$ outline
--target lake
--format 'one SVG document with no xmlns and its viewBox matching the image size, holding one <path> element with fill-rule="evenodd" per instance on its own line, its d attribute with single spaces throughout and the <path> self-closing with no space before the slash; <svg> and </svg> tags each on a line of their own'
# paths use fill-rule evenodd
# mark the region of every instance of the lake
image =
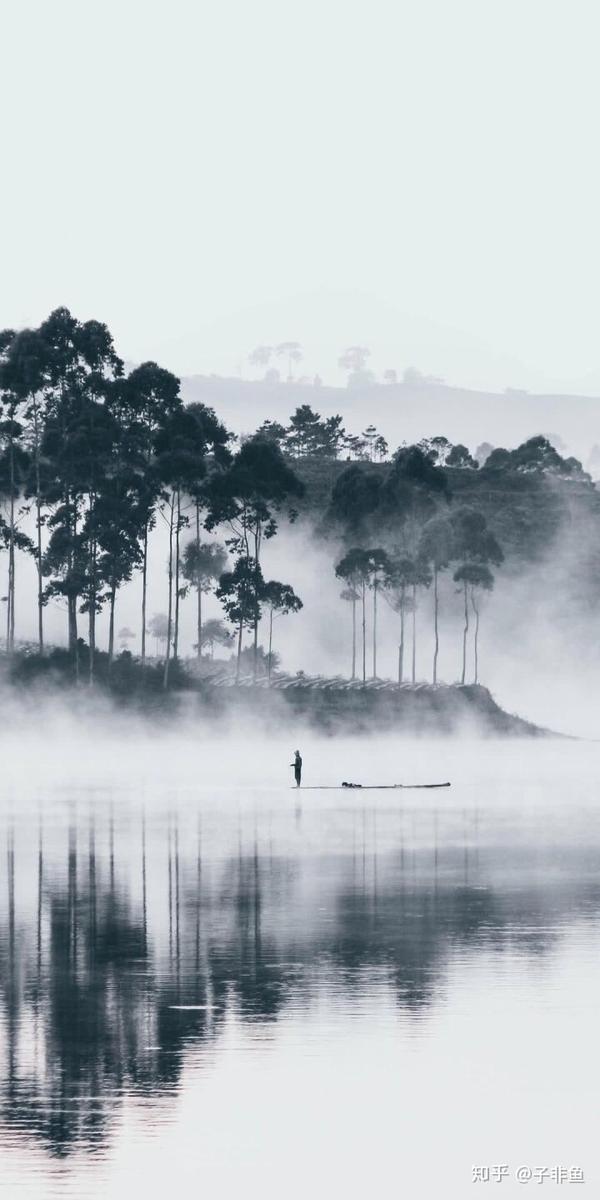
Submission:
<svg viewBox="0 0 600 1200">
<path fill-rule="evenodd" d="M 306 788 L 290 788 L 295 734 L 263 740 L 230 732 L 219 741 L 142 730 L 72 729 L 60 725 L 37 737 L 32 729 L 4 740 L 0 808 L 0 850 L 4 867 L 0 906 L 0 1196 L 41 1198 L 161 1196 L 358 1197 L 461 1198 L 479 1193 L 521 1196 L 546 1187 L 597 1195 L 600 1179 L 597 1139 L 600 912 L 600 746 L 567 741 L 461 742 L 301 740 Z M 344 779 L 367 783 L 453 781 L 441 791 L 318 791 Z"/>
</svg>

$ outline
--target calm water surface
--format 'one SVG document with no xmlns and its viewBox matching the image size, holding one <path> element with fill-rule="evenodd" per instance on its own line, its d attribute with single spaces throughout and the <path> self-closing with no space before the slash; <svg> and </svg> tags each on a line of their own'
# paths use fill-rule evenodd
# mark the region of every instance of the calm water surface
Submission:
<svg viewBox="0 0 600 1200">
<path fill-rule="evenodd" d="M 581 1169 L 585 1185 L 563 1182 L 561 1193 L 600 1195 L 598 1151 L 600 864 L 600 748 L 575 743 L 483 744 L 304 743 L 305 782 L 453 779 L 451 791 L 341 793 L 290 789 L 287 767 L 294 742 L 202 744 L 57 738 L 40 747 L 33 740 L 5 754 L 0 809 L 3 878 L 0 902 L 0 1194 L 12 1197 L 236 1197 L 457 1197 L 494 1193 L 499 1184 L 473 1184 L 472 1167 L 507 1165 L 502 1196 L 539 1193 L 540 1183 L 516 1183 L 517 1167 Z M 548 1174 L 543 1185 L 554 1195 L 558 1186 Z"/>
</svg>

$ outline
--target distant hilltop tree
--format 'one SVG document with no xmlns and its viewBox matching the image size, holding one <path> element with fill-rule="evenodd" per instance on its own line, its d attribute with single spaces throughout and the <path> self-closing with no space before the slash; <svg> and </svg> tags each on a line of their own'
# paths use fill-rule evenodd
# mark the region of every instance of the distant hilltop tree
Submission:
<svg viewBox="0 0 600 1200">
<path fill-rule="evenodd" d="M 440 385 L 445 382 L 441 377 L 425 374 L 416 368 L 412 367 L 408 367 L 403 374 L 403 384 L 415 388 L 431 385 Z"/>
<path fill-rule="evenodd" d="M 301 361 L 303 357 L 302 347 L 298 341 L 288 341 L 281 343 L 275 347 L 275 354 L 286 359 L 288 368 L 287 377 L 290 383 L 293 379 L 293 373 L 294 365 Z"/>
<path fill-rule="evenodd" d="M 493 532 L 488 529 L 485 515 L 466 506 L 453 513 L 454 544 L 453 557 L 459 564 L 452 577 L 463 594 L 464 622 L 462 644 L 462 662 L 461 685 L 466 683 L 466 674 L 468 639 L 470 625 L 469 610 L 470 605 L 476 617 L 474 636 L 475 683 L 478 683 L 478 644 L 480 615 L 478 596 L 484 591 L 492 591 L 494 579 L 490 566 L 500 566 L 504 560 L 504 553 Z"/>
<path fill-rule="evenodd" d="M 471 454 L 467 447 L 459 443 L 451 447 L 450 451 L 446 460 L 445 465 L 452 468 L 465 469 L 478 469 L 478 462 Z"/>
<path fill-rule="evenodd" d="M 261 344 L 248 354 L 248 360 L 252 366 L 259 367 L 267 367 L 271 359 L 274 352 L 274 348 L 270 346 Z"/>
<path fill-rule="evenodd" d="M 479 465 L 466 446 L 460 443 L 452 444 L 445 436 L 437 436 L 429 439 L 422 439 L 418 444 L 419 448 L 431 458 L 432 462 L 439 466 L 446 466 L 461 469 L 477 469 Z"/>
<path fill-rule="evenodd" d="M 297 458 L 307 457 L 328 458 L 336 458 L 345 441 L 346 435 L 342 422 L 342 418 L 339 414 L 328 418 L 323 418 L 308 405 L 304 404 L 298 407 L 290 419 L 290 424 L 286 432 L 285 447 L 288 453 Z"/>
<path fill-rule="evenodd" d="M 501 448 L 494 449 L 486 460 L 484 470 L 487 472 L 508 470 L 523 472 L 536 472 L 589 482 L 591 477 L 583 470 L 581 462 L 574 457 L 563 458 L 544 436 L 539 435 L 529 439 L 512 451 Z"/>
<path fill-rule="evenodd" d="M 259 427 L 256 435 L 275 443 L 280 449 L 284 449 L 288 431 L 281 423 L 267 419 Z"/>
<path fill-rule="evenodd" d="M 374 425 L 369 424 L 362 434 L 362 439 L 365 445 L 367 459 L 372 462 L 381 461 L 386 458 L 388 451 L 388 444 L 384 437 L 379 433 Z"/>
<path fill-rule="evenodd" d="M 363 386 L 369 386 L 375 382 L 375 377 L 373 372 L 367 368 L 367 361 L 371 355 L 370 349 L 366 347 L 357 345 L 346 348 L 338 359 L 338 366 L 348 373 L 347 384 L 348 388 Z"/>
</svg>

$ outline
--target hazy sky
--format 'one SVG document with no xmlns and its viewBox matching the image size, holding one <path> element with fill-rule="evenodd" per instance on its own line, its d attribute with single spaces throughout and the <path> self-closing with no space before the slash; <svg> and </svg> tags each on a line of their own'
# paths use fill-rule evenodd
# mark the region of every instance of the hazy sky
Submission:
<svg viewBox="0 0 600 1200">
<path fill-rule="evenodd" d="M 253 344 L 295 338 L 305 345 L 306 369 L 334 382 L 339 349 L 357 341 L 371 346 L 375 370 L 413 365 L 457 383 L 502 388 L 506 385 L 600 391 L 598 111 L 600 13 L 594 0 L 198 0 L 18 0 L 4 0 L 0 48 L 3 166 L 0 200 L 3 234 L 0 322 L 13 326 L 37 321 L 59 303 L 108 322 L 123 356 L 132 360 L 153 357 L 179 372 L 233 372 Z"/>
</svg>

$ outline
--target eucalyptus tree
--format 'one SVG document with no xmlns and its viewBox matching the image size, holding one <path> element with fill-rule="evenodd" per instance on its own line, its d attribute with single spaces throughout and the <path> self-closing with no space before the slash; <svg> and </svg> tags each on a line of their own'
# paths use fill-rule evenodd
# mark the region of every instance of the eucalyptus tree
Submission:
<svg viewBox="0 0 600 1200">
<path fill-rule="evenodd" d="M 275 536 L 278 528 L 277 517 L 283 511 L 291 522 L 297 515 L 292 502 L 304 494 L 304 486 L 286 461 L 276 443 L 255 436 L 244 443 L 226 470 L 213 476 L 207 486 L 206 492 L 209 508 L 205 525 L 209 531 L 222 524 L 229 527 L 232 536 L 225 540 L 231 551 L 245 559 L 247 564 L 251 561 L 256 574 L 255 595 L 259 596 L 261 583 L 261 554 L 263 539 L 268 540 Z M 253 623 L 255 664 L 258 656 L 258 637 L 259 603 L 253 600 Z M 245 583 L 240 592 L 240 604 L 250 594 Z M 241 631 L 248 618 L 243 612 L 240 627 Z M 247 575 L 247 568 L 238 567 L 238 574 Z"/>
<path fill-rule="evenodd" d="M 427 562 L 421 555 L 409 556 L 400 549 L 390 557 L 390 564 L 387 574 L 384 595 L 391 608 L 400 615 L 400 631 L 398 653 L 398 683 L 404 682 L 404 660 L 406 644 L 406 613 L 410 614 L 412 620 L 411 659 L 411 682 L 416 683 L 416 651 L 417 643 L 416 630 L 417 596 L 419 589 L 428 588 L 431 583 L 431 575 Z"/>
<path fill-rule="evenodd" d="M 345 601 L 351 603 L 352 607 L 352 661 L 351 680 L 356 679 L 356 611 L 357 603 L 360 597 L 358 590 L 349 584 L 340 594 L 340 598 Z"/>
<path fill-rule="evenodd" d="M 69 645 L 74 656 L 76 677 L 79 673 L 77 616 L 78 600 L 83 599 L 82 611 L 87 611 L 89 623 L 89 674 L 91 683 L 94 672 L 95 622 L 100 603 L 100 580 L 98 572 L 98 517 L 96 506 L 100 486 L 118 430 L 106 401 L 107 393 L 113 381 L 122 375 L 123 366 L 115 351 L 108 327 L 96 321 L 79 322 L 65 309 L 58 309 L 39 327 L 47 349 L 47 409 L 40 452 L 48 465 L 44 480 L 45 500 L 53 509 L 48 522 L 51 533 L 44 557 L 44 573 L 51 576 L 44 595 L 63 595 L 67 600 Z"/>
<path fill-rule="evenodd" d="M 386 582 L 383 594 L 387 602 L 394 612 L 400 616 L 400 624 L 398 650 L 398 683 L 402 684 L 404 680 L 405 633 L 406 613 L 411 611 L 413 607 L 409 592 L 414 572 L 414 564 L 412 559 L 399 553 L 391 557 L 391 567 Z"/>
<path fill-rule="evenodd" d="M 130 378 L 120 378 L 114 381 L 107 394 L 107 404 L 118 434 L 113 440 L 107 468 L 103 473 L 96 504 L 100 553 L 99 564 L 100 576 L 105 589 L 101 597 L 101 603 L 109 603 L 108 657 L 110 666 L 114 655 L 116 597 L 119 587 L 131 580 L 134 571 L 143 566 L 143 548 L 147 534 L 148 510 L 148 497 L 156 488 L 152 465 L 144 471 L 143 444 L 144 430 L 140 423 L 136 391 L 130 384 Z"/>
<path fill-rule="evenodd" d="M 109 611 L 108 660 L 111 665 L 114 656 L 116 599 L 119 587 L 131 580 L 134 572 L 142 564 L 142 547 L 141 542 L 147 511 L 137 486 L 137 475 L 133 472 L 121 472 L 105 477 L 96 504 L 99 552 L 98 572 L 105 589 L 99 597 L 100 606 L 107 602 Z"/>
<path fill-rule="evenodd" d="M 174 660 L 178 658 L 179 612 L 180 592 L 179 582 L 180 570 L 180 537 L 182 528 L 189 522 L 182 508 L 182 496 L 190 493 L 199 486 L 206 473 L 205 451 L 206 445 L 201 426 L 192 413 L 182 408 L 172 412 L 157 432 L 154 439 L 155 465 L 156 475 L 161 485 L 161 497 L 168 530 L 168 632 L 163 681 L 163 687 L 168 687 L 172 643 Z"/>
<path fill-rule="evenodd" d="M 198 426 L 197 435 L 204 447 L 204 461 L 203 468 L 196 477 L 191 472 L 186 480 L 186 488 L 194 509 L 195 525 L 195 537 L 194 550 L 186 546 L 183 567 L 184 576 L 197 590 L 197 613 L 198 657 L 201 653 L 202 632 L 202 593 L 210 590 L 213 582 L 217 579 L 225 568 L 226 556 L 222 547 L 217 547 L 212 543 L 201 544 L 201 520 L 207 506 L 207 489 L 212 478 L 222 472 L 231 464 L 232 456 L 229 446 L 233 436 L 218 419 L 213 409 L 201 403 L 194 403 L 186 407 L 186 413 L 194 418 Z M 203 576 L 209 566 L 213 568 L 212 574 Z"/>
<path fill-rule="evenodd" d="M 442 516 L 437 516 L 430 519 L 423 528 L 421 535 L 419 548 L 421 557 L 431 566 L 433 579 L 434 617 L 434 649 L 432 678 L 433 684 L 437 685 L 437 676 L 439 649 L 439 574 L 448 568 L 454 554 L 454 539 L 452 526 L 450 522 Z"/>
<path fill-rule="evenodd" d="M 460 561 L 453 578 L 460 586 L 463 596 L 464 620 L 462 642 L 462 662 L 461 683 L 465 685 L 468 637 L 470 624 L 469 613 L 470 588 L 490 590 L 493 585 L 493 577 L 490 570 L 490 564 L 500 566 L 504 560 L 504 554 L 493 532 L 488 529 L 485 515 L 468 507 L 457 510 L 453 520 L 455 544 L 455 557 Z M 477 621 L 477 636 L 479 632 L 479 614 L 475 608 Z"/>
<path fill-rule="evenodd" d="M 377 677 L 377 639 L 378 593 L 380 588 L 390 576 L 392 565 L 387 553 L 381 548 L 373 548 L 368 551 L 369 557 L 369 568 L 368 585 L 373 594 L 372 656 L 372 676 L 375 681 Z"/>
<path fill-rule="evenodd" d="M 366 592 L 371 583 L 373 576 L 373 551 L 366 549 L 355 547 L 349 550 L 335 566 L 335 574 L 352 588 L 358 591 L 361 604 L 361 640 L 362 662 L 362 675 L 363 683 L 366 682 Z"/>
<path fill-rule="evenodd" d="M 15 630 L 15 552 L 17 548 L 28 548 L 32 545 L 17 529 L 17 503 L 25 488 L 29 466 L 29 460 L 24 441 L 23 409 L 24 401 L 20 374 L 14 360 L 14 345 L 16 338 L 12 331 L 6 330 L 0 333 L 0 494 L 6 506 L 8 520 L 3 520 L 2 537 L 8 553 L 8 579 L 6 625 L 6 650 L 9 655 L 13 653 Z"/>
<path fill-rule="evenodd" d="M 265 583 L 262 592 L 262 599 L 269 613 L 268 672 L 268 678 L 270 682 L 273 659 L 272 640 L 274 614 L 285 615 L 299 612 L 304 605 L 291 586 L 276 580 L 270 580 Z"/>
<path fill-rule="evenodd" d="M 197 530 L 196 540 L 188 543 L 184 548 L 182 562 L 182 573 L 188 584 L 196 590 L 197 596 L 197 655 L 200 659 L 203 642 L 202 607 L 202 595 L 209 593 L 222 574 L 226 567 L 227 555 L 225 548 L 220 543 L 210 542 L 199 542 L 199 530 Z"/>
<path fill-rule="evenodd" d="M 2 374 L 13 395 L 18 401 L 25 421 L 24 434 L 20 440 L 25 446 L 29 456 L 30 472 L 24 488 L 26 497 L 34 497 L 36 514 L 36 545 L 31 547 L 36 563 L 37 578 L 38 640 L 39 651 L 43 654 L 44 644 L 43 617 L 44 605 L 44 589 L 42 559 L 42 526 L 41 441 L 45 408 L 45 393 L 47 382 L 48 350 L 40 330 L 24 329 L 8 340 L 2 366 Z M 13 531 L 13 568 L 9 573 L 12 587 L 9 586 L 10 610 L 14 618 L 14 503 L 10 527 Z M 25 465 L 21 455 L 21 468 Z"/>
<path fill-rule="evenodd" d="M 146 628 L 149 532 L 155 527 L 158 501 L 162 494 L 161 479 L 155 463 L 156 454 L 155 443 L 158 433 L 175 413 L 181 411 L 180 383 L 177 377 L 154 362 L 148 360 L 133 370 L 127 378 L 127 403 L 132 415 L 132 434 L 136 448 L 135 459 L 136 468 L 139 478 L 139 492 L 141 512 L 141 561 L 142 583 L 141 622 L 141 661 L 143 667 L 146 657 Z"/>
<path fill-rule="evenodd" d="M 416 663 L 417 633 L 416 629 L 417 599 L 418 590 L 429 588 L 432 578 L 428 563 L 418 554 L 413 561 L 413 568 L 411 578 L 411 606 L 412 638 L 411 681 L 414 685 L 416 681 Z"/>
<path fill-rule="evenodd" d="M 474 643 L 474 683 L 478 684 L 479 662 L 479 637 L 480 619 L 479 596 L 482 591 L 492 591 L 494 584 L 494 577 L 489 567 L 483 562 L 463 562 L 454 575 L 454 580 L 463 586 L 465 601 L 465 637 L 468 632 L 468 593 L 475 618 Z M 463 675 L 462 682 L 465 683 L 465 667 L 466 645 L 463 652 Z"/>
<path fill-rule="evenodd" d="M 264 579 L 259 565 L 250 555 L 240 554 L 236 559 L 231 571 L 226 571 L 221 575 L 216 594 L 222 605 L 227 618 L 237 631 L 236 679 L 239 682 L 242 653 L 243 634 L 245 629 L 252 631 L 256 629 L 262 613 L 261 604 L 264 593 Z M 257 667 L 257 653 L 256 647 L 253 658 L 255 675 Z"/>
</svg>

